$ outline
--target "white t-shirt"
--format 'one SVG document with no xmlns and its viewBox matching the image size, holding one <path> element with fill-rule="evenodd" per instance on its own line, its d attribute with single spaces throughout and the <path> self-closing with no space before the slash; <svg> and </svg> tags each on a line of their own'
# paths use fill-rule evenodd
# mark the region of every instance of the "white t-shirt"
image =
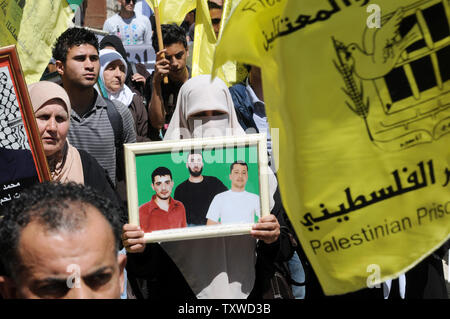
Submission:
<svg viewBox="0 0 450 319">
<path fill-rule="evenodd" d="M 219 219 L 222 224 L 237 223 L 255 223 L 255 214 L 259 219 L 260 215 L 260 203 L 258 195 L 245 191 L 237 192 L 229 190 L 227 191 L 216 195 L 211 203 L 207 213 L 206 218 L 219 223 Z"/>
<path fill-rule="evenodd" d="M 105 31 L 110 34 L 118 36 L 122 41 L 123 45 L 138 45 L 147 44 L 151 45 L 152 29 L 150 21 L 148 17 L 141 15 L 135 15 L 129 19 L 123 19 L 119 14 L 115 14 L 106 20 L 103 27 L 103 31 Z"/>
</svg>

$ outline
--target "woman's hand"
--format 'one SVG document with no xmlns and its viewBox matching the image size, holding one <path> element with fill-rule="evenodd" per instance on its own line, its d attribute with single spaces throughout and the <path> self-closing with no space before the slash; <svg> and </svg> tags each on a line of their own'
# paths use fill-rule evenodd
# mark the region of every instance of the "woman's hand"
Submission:
<svg viewBox="0 0 450 319">
<path fill-rule="evenodd" d="M 278 240 L 280 233 L 280 226 L 277 219 L 272 213 L 268 215 L 263 217 L 259 219 L 258 223 L 254 224 L 252 228 L 251 235 L 256 238 L 262 240 L 267 244 L 271 244 Z"/>
</svg>

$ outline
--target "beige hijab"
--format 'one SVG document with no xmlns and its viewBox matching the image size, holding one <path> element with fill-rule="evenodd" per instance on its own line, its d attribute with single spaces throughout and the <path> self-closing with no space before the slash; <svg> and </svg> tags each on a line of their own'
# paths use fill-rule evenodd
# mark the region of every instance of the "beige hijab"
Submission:
<svg viewBox="0 0 450 319">
<path fill-rule="evenodd" d="M 175 110 L 165 135 L 164 140 L 174 140 L 198 137 L 225 135 L 245 135 L 245 132 L 239 124 L 232 99 L 226 84 L 220 79 L 216 78 L 211 82 L 211 75 L 199 75 L 187 81 L 181 88 L 179 93 Z M 228 116 L 198 117 L 194 115 L 205 111 L 220 111 Z"/>
<path fill-rule="evenodd" d="M 71 181 L 81 184 L 84 184 L 84 177 L 81 159 L 78 150 L 74 147 L 66 140 L 66 142 L 61 150 L 47 159 L 52 176 L 52 180 L 64 183 Z M 68 114 L 68 121 L 70 121 L 71 107 L 70 100 L 65 90 L 60 86 L 55 83 L 48 81 L 41 81 L 27 86 L 33 107 L 34 113 L 38 110 L 47 102 L 53 99 L 60 99 L 66 107 L 66 110 Z"/>
<path fill-rule="evenodd" d="M 213 299 L 243 299 L 248 297 L 254 285 L 255 280 L 256 240 L 249 235 L 211 238 L 162 243 L 161 245 L 179 268 L 191 288 L 198 298 Z M 175 111 L 163 140 L 175 140 L 194 137 L 210 137 L 222 133 L 222 135 L 246 135 L 244 131 L 238 122 L 232 99 L 227 87 L 223 81 L 217 78 L 212 81 L 210 75 L 200 75 L 187 81 L 180 90 Z M 226 114 L 207 118 L 197 118 L 198 124 L 193 127 L 189 117 L 203 111 L 220 111 Z M 270 204 L 273 208 L 273 197 Z M 272 193 L 276 190 L 276 179 L 275 186 Z"/>
</svg>

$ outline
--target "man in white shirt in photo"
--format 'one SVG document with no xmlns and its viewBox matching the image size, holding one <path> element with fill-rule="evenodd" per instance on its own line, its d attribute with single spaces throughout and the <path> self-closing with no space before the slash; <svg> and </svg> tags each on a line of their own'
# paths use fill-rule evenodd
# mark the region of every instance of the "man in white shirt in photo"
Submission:
<svg viewBox="0 0 450 319">
<path fill-rule="evenodd" d="M 245 187 L 248 180 L 248 165 L 243 161 L 235 161 L 231 166 L 230 171 L 231 189 L 222 193 L 216 195 L 212 201 L 206 216 L 207 220 L 207 225 L 237 223 L 254 223 L 258 221 L 254 218 L 260 219 L 260 200 L 258 195 L 245 191 Z"/>
</svg>

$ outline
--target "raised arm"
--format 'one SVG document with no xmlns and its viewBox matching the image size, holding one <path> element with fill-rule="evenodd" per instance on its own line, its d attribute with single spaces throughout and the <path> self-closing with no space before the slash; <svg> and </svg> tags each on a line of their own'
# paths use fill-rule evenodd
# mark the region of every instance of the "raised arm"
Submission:
<svg viewBox="0 0 450 319">
<path fill-rule="evenodd" d="M 155 68 L 152 79 L 152 93 L 151 98 L 149 104 L 149 120 L 151 125 L 156 129 L 162 129 L 164 125 L 166 112 L 165 111 L 163 99 L 162 94 L 161 83 L 164 75 L 168 75 L 169 71 L 170 64 L 168 60 L 161 56 L 167 51 L 164 49 L 157 53 Z"/>
</svg>

